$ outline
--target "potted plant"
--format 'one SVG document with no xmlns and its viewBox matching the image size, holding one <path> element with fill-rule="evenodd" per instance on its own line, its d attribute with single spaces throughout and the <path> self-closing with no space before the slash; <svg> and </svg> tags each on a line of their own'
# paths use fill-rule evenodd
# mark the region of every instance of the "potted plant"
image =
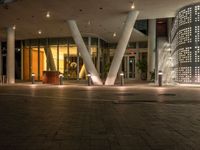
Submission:
<svg viewBox="0 0 200 150">
<path fill-rule="evenodd" d="M 140 72 L 141 81 L 142 80 L 146 80 L 147 78 L 147 63 L 146 59 L 140 59 L 142 60 L 138 60 L 136 64 L 138 71 L 139 72 Z"/>
<path fill-rule="evenodd" d="M 110 63 L 106 63 L 108 64 L 105 64 L 104 69 L 105 77 L 106 77 L 109 71 L 110 65 Z"/>
</svg>

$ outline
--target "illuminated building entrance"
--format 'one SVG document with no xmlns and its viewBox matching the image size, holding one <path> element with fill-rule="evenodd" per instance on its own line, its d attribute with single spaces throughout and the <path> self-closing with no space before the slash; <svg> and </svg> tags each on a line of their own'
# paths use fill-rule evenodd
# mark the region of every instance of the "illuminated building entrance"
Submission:
<svg viewBox="0 0 200 150">
<path fill-rule="evenodd" d="M 23 70 L 23 80 L 30 80 L 32 72 L 33 73 L 35 74 L 35 80 L 42 80 L 43 78 L 43 71 L 58 71 L 63 74 L 65 79 L 75 80 L 80 79 L 85 79 L 87 74 L 86 68 L 85 68 L 83 60 L 78 51 L 77 46 L 76 46 L 71 38 L 61 38 L 57 39 L 43 39 L 27 40 L 23 41 L 23 53 L 22 51 L 23 59 L 23 66 L 22 64 Z M 98 48 L 97 43 L 97 38 L 91 38 L 90 52 L 95 65 L 99 64 L 101 63 L 97 63 L 97 52 Z M 87 43 L 88 38 L 85 38 L 85 42 Z"/>
</svg>

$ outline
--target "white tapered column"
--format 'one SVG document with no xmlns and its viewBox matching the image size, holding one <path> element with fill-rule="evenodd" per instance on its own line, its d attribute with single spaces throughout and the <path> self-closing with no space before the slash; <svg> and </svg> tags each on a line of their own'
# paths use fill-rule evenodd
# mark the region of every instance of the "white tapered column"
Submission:
<svg viewBox="0 0 200 150">
<path fill-rule="evenodd" d="M 153 72 L 155 69 L 155 59 L 156 43 L 156 19 L 151 19 L 150 21 L 149 19 L 148 26 L 148 65 L 147 70 L 148 68 L 147 72 L 148 70 L 147 75 L 147 79 L 150 80 L 151 80 L 151 76 L 150 72 Z"/>
<path fill-rule="evenodd" d="M 47 60 L 48 68 L 49 69 L 51 70 L 49 71 L 56 71 L 56 67 L 53 56 L 51 49 L 52 48 L 46 47 L 44 48 Z"/>
<path fill-rule="evenodd" d="M 101 43 L 100 38 L 98 38 L 98 42 L 97 55 L 97 66 L 96 67 L 98 72 L 100 73 L 100 62 L 101 54 L 101 50 L 100 41 Z"/>
<path fill-rule="evenodd" d="M 69 20 L 68 22 L 69 28 L 72 34 L 74 40 L 82 57 L 85 64 L 86 68 L 89 74 L 90 72 L 92 80 L 93 81 L 94 85 L 102 85 L 102 82 L 96 69 L 93 62 L 91 57 L 85 45 L 78 28 L 75 20 Z"/>
<path fill-rule="evenodd" d="M 7 80 L 9 84 L 14 84 L 15 82 L 15 30 L 11 27 L 10 26 L 7 30 Z"/>
<path fill-rule="evenodd" d="M 125 23 L 124 26 L 122 35 L 121 35 L 116 49 L 112 63 L 106 80 L 105 85 L 114 85 L 117 75 L 119 68 L 125 52 L 126 50 L 127 45 L 131 35 L 135 22 L 139 13 L 139 11 L 130 11 L 128 15 Z"/>
</svg>

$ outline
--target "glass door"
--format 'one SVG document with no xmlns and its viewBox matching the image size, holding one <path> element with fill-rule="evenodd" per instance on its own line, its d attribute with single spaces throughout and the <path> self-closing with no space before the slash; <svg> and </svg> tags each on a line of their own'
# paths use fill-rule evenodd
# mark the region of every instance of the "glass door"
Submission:
<svg viewBox="0 0 200 150">
<path fill-rule="evenodd" d="M 135 56 L 129 56 L 129 78 L 135 78 Z"/>
</svg>

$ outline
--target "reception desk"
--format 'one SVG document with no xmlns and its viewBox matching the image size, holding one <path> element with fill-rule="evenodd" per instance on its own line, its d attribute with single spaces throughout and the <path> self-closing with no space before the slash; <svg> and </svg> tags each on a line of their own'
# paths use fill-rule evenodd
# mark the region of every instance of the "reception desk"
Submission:
<svg viewBox="0 0 200 150">
<path fill-rule="evenodd" d="M 43 84 L 59 84 L 59 73 L 60 75 L 59 71 L 43 71 Z"/>
</svg>

